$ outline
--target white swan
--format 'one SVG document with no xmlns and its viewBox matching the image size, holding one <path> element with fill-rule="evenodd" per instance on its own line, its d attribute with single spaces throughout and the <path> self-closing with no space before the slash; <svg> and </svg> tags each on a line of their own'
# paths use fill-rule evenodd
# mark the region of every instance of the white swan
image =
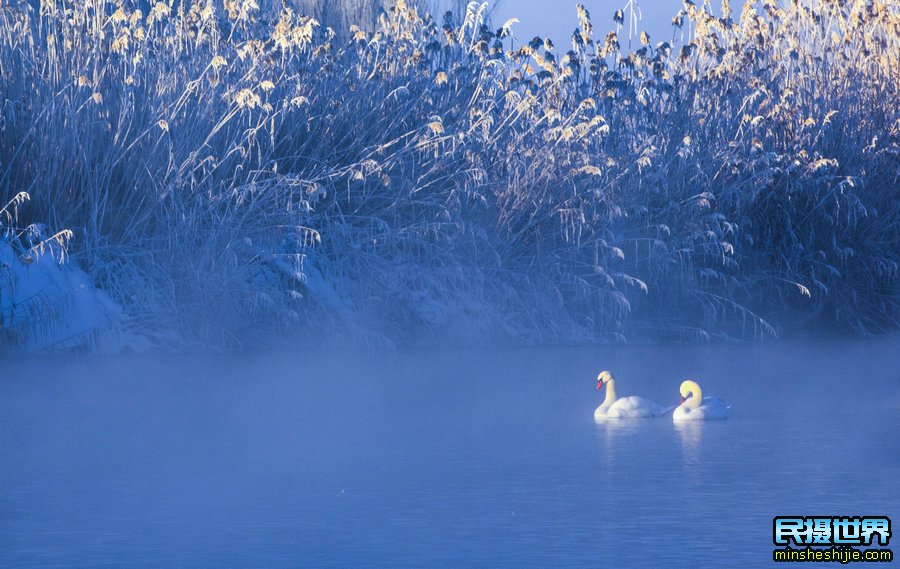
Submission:
<svg viewBox="0 0 900 569">
<path fill-rule="evenodd" d="M 615 387 L 615 379 L 609 371 L 603 371 L 598 375 L 597 391 L 606 385 L 606 392 L 604 402 L 595 410 L 594 417 L 596 421 L 604 421 L 609 419 L 654 417 L 663 414 L 664 410 L 661 405 L 643 398 L 632 396 L 621 398 L 617 398 Z"/>
<path fill-rule="evenodd" d="M 684 380 L 680 387 L 681 401 L 679 406 L 674 411 L 672 420 L 676 422 L 727 419 L 730 407 L 724 400 L 714 397 L 703 397 L 701 388 L 694 380 Z"/>
</svg>

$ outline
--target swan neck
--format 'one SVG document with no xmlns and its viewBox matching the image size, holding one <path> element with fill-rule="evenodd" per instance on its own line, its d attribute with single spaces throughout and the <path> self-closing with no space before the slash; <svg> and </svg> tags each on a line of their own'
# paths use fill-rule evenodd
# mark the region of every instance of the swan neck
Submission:
<svg viewBox="0 0 900 569">
<path fill-rule="evenodd" d="M 613 379 L 611 379 L 606 382 L 606 392 L 604 401 L 604 405 L 610 405 L 615 402 L 617 398 L 615 388 L 615 384 Z"/>
<path fill-rule="evenodd" d="M 684 403 L 688 406 L 692 408 L 697 408 L 701 406 L 702 402 L 702 390 L 698 384 L 695 383 L 687 388 L 691 394 L 691 397 Z"/>
</svg>

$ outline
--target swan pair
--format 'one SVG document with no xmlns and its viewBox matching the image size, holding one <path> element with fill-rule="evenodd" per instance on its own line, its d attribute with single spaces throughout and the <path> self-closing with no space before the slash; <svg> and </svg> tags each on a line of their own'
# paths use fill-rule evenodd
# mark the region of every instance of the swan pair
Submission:
<svg viewBox="0 0 900 569">
<path fill-rule="evenodd" d="M 595 410 L 595 420 L 600 421 L 610 419 L 655 417 L 668 413 L 672 408 L 667 409 L 656 403 L 640 397 L 632 396 L 617 398 L 614 376 L 608 371 L 602 371 L 598 376 L 597 391 L 606 385 L 605 401 Z M 680 387 L 681 401 L 672 414 L 674 422 L 725 419 L 728 415 L 729 406 L 721 399 L 713 397 L 704 398 L 700 386 L 692 380 L 684 380 Z"/>
</svg>

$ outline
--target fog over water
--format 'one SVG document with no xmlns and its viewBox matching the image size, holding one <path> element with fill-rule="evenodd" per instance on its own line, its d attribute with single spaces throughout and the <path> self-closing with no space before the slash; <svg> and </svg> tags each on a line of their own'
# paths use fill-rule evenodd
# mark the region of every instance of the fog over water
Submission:
<svg viewBox="0 0 900 569">
<path fill-rule="evenodd" d="M 897 515 L 898 509 L 900 398 L 896 339 L 865 342 L 705 346 L 643 346 L 524 350 L 279 353 L 245 357 L 167 356 L 2 361 L 0 372 L 0 566 L 358 567 L 485 566 L 645 566 L 665 560 L 666 566 L 720 566 L 723 558 L 757 567 L 771 560 L 773 515 Z M 596 373 L 606 367 L 616 372 L 619 395 L 637 394 L 668 405 L 677 403 L 679 381 L 689 376 L 733 406 L 729 420 L 677 426 L 668 418 L 594 424 Z"/>
</svg>

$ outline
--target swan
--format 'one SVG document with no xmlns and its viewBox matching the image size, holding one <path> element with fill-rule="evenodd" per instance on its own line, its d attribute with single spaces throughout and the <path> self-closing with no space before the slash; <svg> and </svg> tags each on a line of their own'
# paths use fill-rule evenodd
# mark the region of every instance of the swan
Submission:
<svg viewBox="0 0 900 569">
<path fill-rule="evenodd" d="M 604 402 L 595 410 L 594 417 L 596 421 L 603 421 L 607 419 L 636 418 L 655 417 L 665 412 L 662 406 L 649 400 L 634 396 L 617 398 L 615 387 L 615 379 L 609 371 L 604 370 L 598 375 L 597 391 L 606 385 L 606 392 Z"/>
<path fill-rule="evenodd" d="M 730 407 L 724 400 L 714 397 L 703 397 L 701 387 L 694 381 L 685 379 L 680 386 L 681 402 L 675 409 L 673 413 L 673 422 L 727 419 Z"/>
</svg>

